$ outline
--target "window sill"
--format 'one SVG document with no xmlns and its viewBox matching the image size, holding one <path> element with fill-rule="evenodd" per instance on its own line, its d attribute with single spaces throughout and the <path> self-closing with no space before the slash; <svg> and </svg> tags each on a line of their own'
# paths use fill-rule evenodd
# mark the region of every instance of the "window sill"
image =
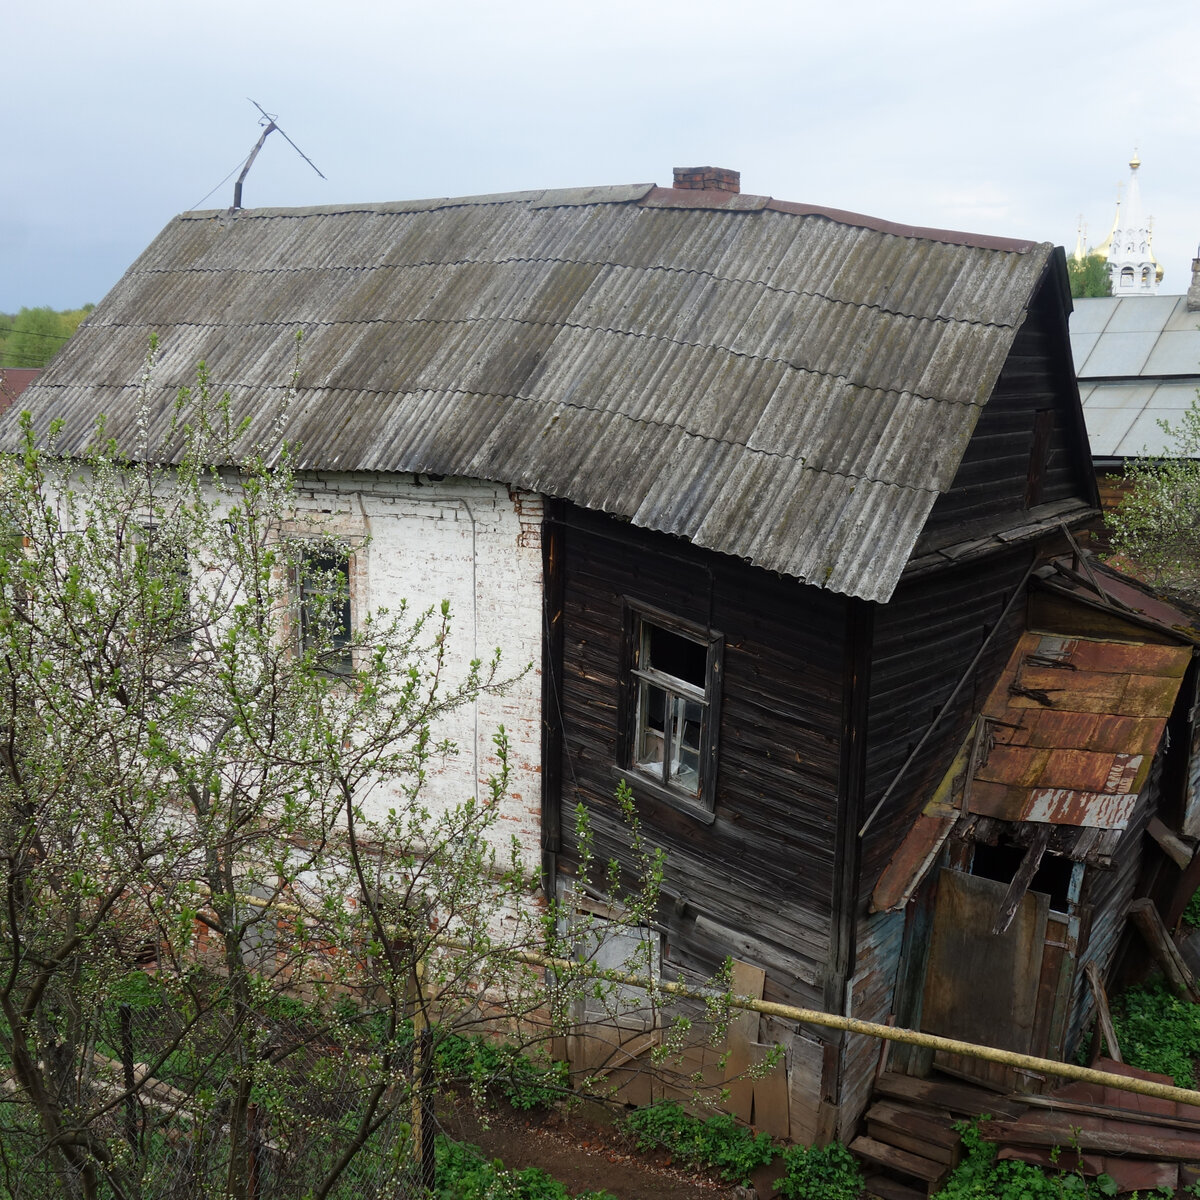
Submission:
<svg viewBox="0 0 1200 1200">
<path fill-rule="evenodd" d="M 634 768 L 621 768 L 614 765 L 611 769 L 611 774 L 614 780 L 624 780 L 638 799 L 644 796 L 665 804 L 682 812 L 706 825 L 712 824 L 715 820 L 715 813 L 699 800 L 681 794 L 656 782 Z"/>
</svg>

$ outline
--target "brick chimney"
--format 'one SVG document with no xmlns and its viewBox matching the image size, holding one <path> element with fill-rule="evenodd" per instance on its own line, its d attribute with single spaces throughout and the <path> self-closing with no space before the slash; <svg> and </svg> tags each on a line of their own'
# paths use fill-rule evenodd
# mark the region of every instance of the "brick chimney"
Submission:
<svg viewBox="0 0 1200 1200">
<path fill-rule="evenodd" d="M 1192 260 L 1192 277 L 1186 298 L 1186 307 L 1189 312 L 1200 311 L 1200 250 L 1198 250 L 1198 256 Z"/>
<path fill-rule="evenodd" d="M 707 166 L 699 167 L 674 167 L 674 189 L 712 189 L 735 193 L 740 193 L 740 172 L 723 168 Z"/>
</svg>

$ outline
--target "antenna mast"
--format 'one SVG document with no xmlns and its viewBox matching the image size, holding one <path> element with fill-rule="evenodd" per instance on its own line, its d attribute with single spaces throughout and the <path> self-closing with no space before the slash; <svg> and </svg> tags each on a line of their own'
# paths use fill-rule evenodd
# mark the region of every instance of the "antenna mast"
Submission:
<svg viewBox="0 0 1200 1200">
<path fill-rule="evenodd" d="M 235 183 L 232 211 L 239 211 L 242 207 L 242 190 L 244 181 L 252 165 L 270 133 L 277 130 L 285 139 L 322 179 L 326 178 L 315 164 L 277 124 L 275 115 L 269 113 L 253 99 L 249 98 L 262 115 L 260 125 L 265 119 L 265 127 L 249 155 Z"/>
</svg>

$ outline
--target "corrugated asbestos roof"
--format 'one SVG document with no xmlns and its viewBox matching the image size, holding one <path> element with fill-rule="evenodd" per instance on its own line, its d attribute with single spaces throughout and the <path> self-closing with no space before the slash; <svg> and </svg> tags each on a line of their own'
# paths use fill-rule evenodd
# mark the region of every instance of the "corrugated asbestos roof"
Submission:
<svg viewBox="0 0 1200 1200">
<path fill-rule="evenodd" d="M 1050 256 L 1051 246 L 890 225 L 864 217 L 739 194 L 633 186 L 392 204 L 185 214 L 168 224 L 25 397 L 40 431 L 56 416 L 65 422 L 58 446 L 69 454 L 85 449 L 99 412 L 120 446 L 135 447 L 137 386 L 149 336 L 156 331 L 162 345 L 152 404 L 151 446 L 165 438 L 172 398 L 202 358 L 259 440 L 268 436 L 291 369 L 294 331 L 305 334 L 299 393 L 286 426 L 302 469 L 431 472 L 503 481 L 605 511 L 838 592 L 880 601 L 890 597 L 937 494 L 947 489 Z"/>
<path fill-rule="evenodd" d="M 1077 299 L 1070 321 L 1071 343 L 1093 458 L 1118 458 L 1169 453 L 1173 445 L 1159 425 L 1160 419 L 1177 426 L 1200 386 L 1200 312 L 1188 312 L 1185 296 L 1109 297 Z"/>
</svg>

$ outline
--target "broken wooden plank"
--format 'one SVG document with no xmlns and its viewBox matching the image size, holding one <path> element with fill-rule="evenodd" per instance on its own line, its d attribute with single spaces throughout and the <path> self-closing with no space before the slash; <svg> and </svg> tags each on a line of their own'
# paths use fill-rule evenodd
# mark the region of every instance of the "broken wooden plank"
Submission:
<svg viewBox="0 0 1200 1200">
<path fill-rule="evenodd" d="M 1200 994 L 1190 970 L 1172 941 L 1152 900 L 1144 897 L 1132 902 L 1129 915 L 1146 942 L 1172 990 L 1182 999 L 1195 1003 L 1200 1003 Z"/>
<path fill-rule="evenodd" d="M 876 1090 L 883 1095 L 923 1104 L 939 1109 L 945 1109 L 958 1116 L 978 1116 L 986 1114 L 996 1116 L 1018 1116 L 1026 1111 L 1025 1106 L 1019 1101 L 971 1084 L 920 1078 L 888 1072 L 879 1078 Z"/>
<path fill-rule="evenodd" d="M 867 1132 L 870 1137 L 953 1167 L 959 1159 L 960 1137 L 947 1123 L 944 1129 L 931 1124 L 922 1124 L 914 1110 L 883 1102 L 873 1105 L 867 1113 Z"/>
<path fill-rule="evenodd" d="M 1019 1121 L 993 1121 L 980 1124 L 980 1134 L 986 1140 L 1013 1146 L 1061 1146 L 1113 1155 L 1127 1155 L 1154 1160 L 1195 1161 L 1200 1157 L 1200 1137 L 1190 1137 L 1171 1132 L 1125 1128 L 1094 1128 L 1065 1117 L 1061 1123 L 1044 1118 L 1033 1119 L 1027 1117 Z"/>
<path fill-rule="evenodd" d="M 1023 1102 L 1030 1107 L 1144 1125 L 1180 1130 L 1200 1135 L 1200 1120 L 1189 1120 L 1183 1117 L 1156 1114 L 1100 1103 L 1089 1103 L 1061 1099 L 1055 1094 L 1044 1096 L 1023 1096 Z"/>
<path fill-rule="evenodd" d="M 789 1087 L 785 1061 L 782 1054 L 769 1070 L 765 1070 L 765 1065 L 777 1051 L 777 1046 L 753 1042 L 750 1047 L 753 1100 L 753 1123 L 756 1128 L 780 1139 L 787 1140 L 790 1135 L 789 1108 Z"/>
<path fill-rule="evenodd" d="M 1097 1016 L 1097 1027 L 1091 1060 L 1093 1064 L 1100 1058 L 1101 1040 L 1107 1046 L 1110 1058 L 1117 1062 L 1122 1062 L 1120 1050 L 1108 1003 L 1106 994 L 1097 963 L 1091 958 L 1085 966 L 1085 976 L 1092 994 Z"/>
<path fill-rule="evenodd" d="M 880 1174 L 868 1174 L 865 1178 L 866 1193 L 881 1200 L 925 1200 L 928 1193 L 925 1187 L 916 1188 Z"/>
<path fill-rule="evenodd" d="M 849 1148 L 856 1155 L 894 1171 L 932 1183 L 940 1181 L 949 1172 L 946 1164 L 895 1147 L 866 1136 L 859 1136 L 852 1141 Z"/>
<path fill-rule="evenodd" d="M 726 1071 L 723 1083 L 729 1094 L 726 1108 L 749 1125 L 753 1116 L 754 1082 L 750 1075 L 754 1062 L 752 1047 L 759 1040 L 760 1014 L 750 1010 L 735 1010 L 729 1019 L 726 1034 Z M 731 969 L 730 989 L 734 995 L 747 996 L 756 1000 L 761 999 L 765 983 L 765 970 L 734 959 Z"/>
<path fill-rule="evenodd" d="M 1051 826 L 1046 823 L 1038 826 L 1034 839 L 1029 845 L 1013 878 L 998 912 L 992 930 L 993 935 L 1000 936 L 1007 932 L 1041 862 L 1050 840 Z"/>
</svg>

